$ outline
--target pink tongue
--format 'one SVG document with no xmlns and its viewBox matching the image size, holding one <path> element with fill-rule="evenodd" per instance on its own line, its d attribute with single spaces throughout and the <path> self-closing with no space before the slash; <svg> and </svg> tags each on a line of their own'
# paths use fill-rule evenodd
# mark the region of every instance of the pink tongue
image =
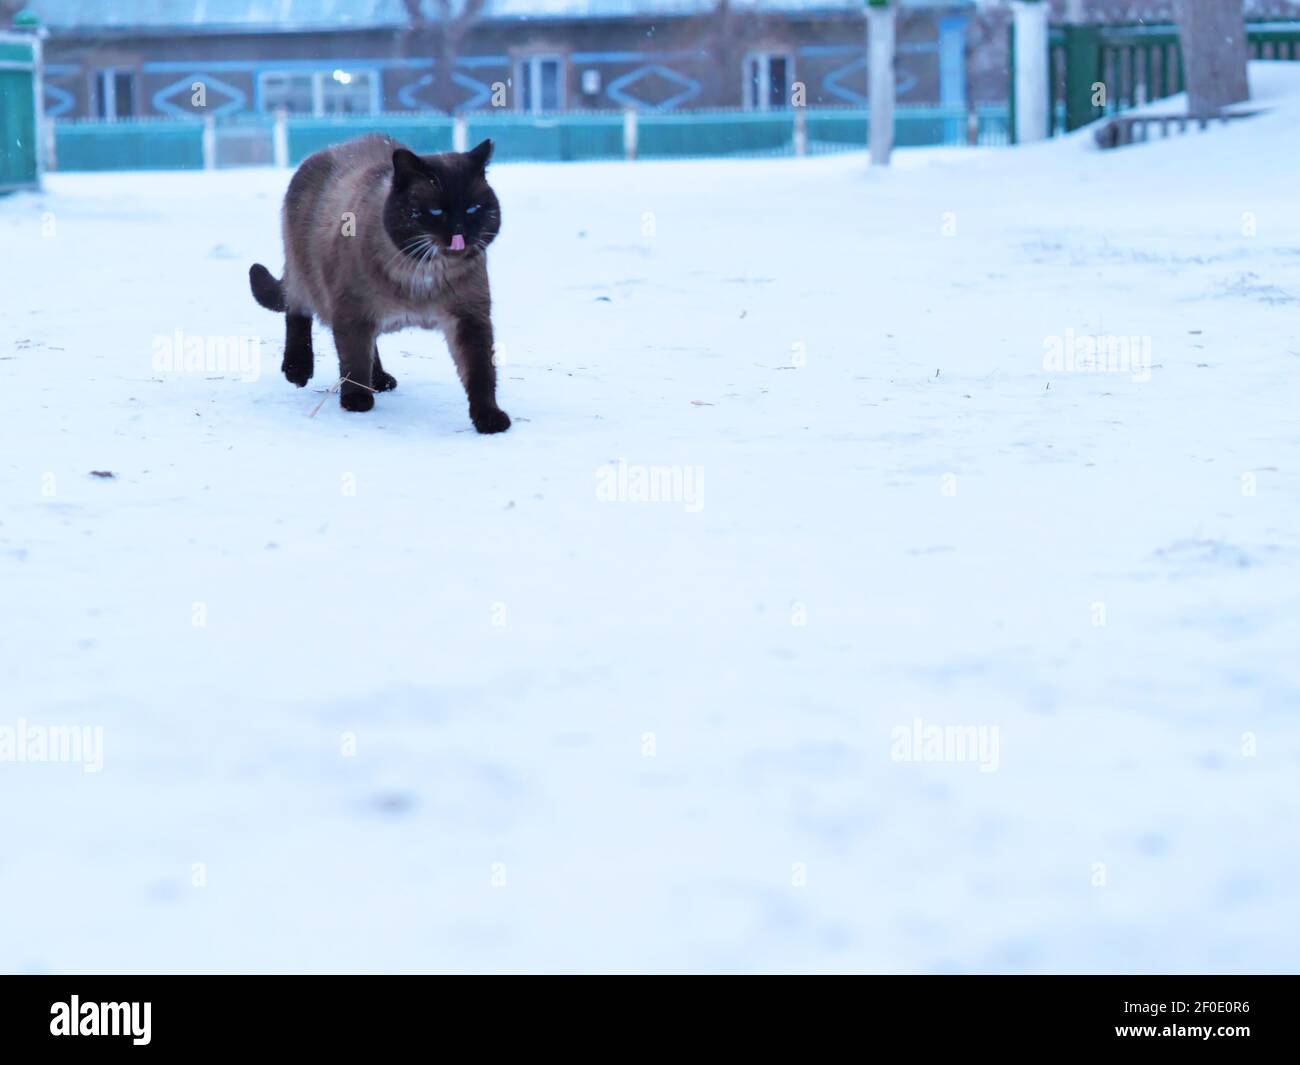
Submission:
<svg viewBox="0 0 1300 1065">
<path fill-rule="evenodd" d="M 463 235 L 459 234 L 455 234 L 452 238 L 450 249 L 453 251 L 463 251 L 465 248 L 465 243 Z"/>
</svg>

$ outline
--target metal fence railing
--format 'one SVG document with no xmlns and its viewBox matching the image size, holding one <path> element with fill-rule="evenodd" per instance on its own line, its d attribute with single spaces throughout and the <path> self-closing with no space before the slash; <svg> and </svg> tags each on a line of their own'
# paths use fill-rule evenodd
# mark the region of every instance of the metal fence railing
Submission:
<svg viewBox="0 0 1300 1065">
<path fill-rule="evenodd" d="M 1172 24 L 1113 25 L 1071 24 L 1051 27 L 1048 45 L 1050 110 L 1053 134 L 1071 131 L 1100 118 L 1184 91 L 1185 83 L 1177 27 Z M 1300 60 L 1300 21 L 1258 21 L 1246 23 L 1249 53 L 1253 60 Z M 1104 87 L 1104 96 L 1099 103 L 1098 86 Z"/>
<path fill-rule="evenodd" d="M 562 161 L 783 156 L 866 149 L 869 118 L 865 108 L 826 108 L 801 111 L 748 112 L 737 110 L 655 113 L 632 116 L 622 112 L 569 112 L 545 115 L 498 112 L 473 113 L 454 119 L 443 114 L 405 113 L 315 118 L 248 115 L 216 120 L 148 119 L 126 121 L 60 120 L 54 123 L 53 164 L 61 170 L 195 169 L 233 166 L 296 165 L 315 151 L 369 132 L 384 132 L 422 154 L 451 150 L 460 137 L 466 145 L 492 137 L 498 161 Z M 1006 144 L 1009 138 L 1006 107 L 983 105 L 970 111 L 963 107 L 900 106 L 896 113 L 895 140 L 899 146 Z"/>
<path fill-rule="evenodd" d="M 437 114 L 382 114 L 377 116 L 325 118 L 290 117 L 286 122 L 288 162 L 294 166 L 316 151 L 370 132 L 386 133 L 420 154 L 427 154 L 448 151 L 453 148 L 453 120 L 448 116 Z"/>
<path fill-rule="evenodd" d="M 51 169 L 71 171 L 201 169 L 205 166 L 204 126 L 201 122 L 164 119 L 141 119 L 109 122 L 90 120 L 54 121 L 54 149 L 51 160 Z"/>
</svg>

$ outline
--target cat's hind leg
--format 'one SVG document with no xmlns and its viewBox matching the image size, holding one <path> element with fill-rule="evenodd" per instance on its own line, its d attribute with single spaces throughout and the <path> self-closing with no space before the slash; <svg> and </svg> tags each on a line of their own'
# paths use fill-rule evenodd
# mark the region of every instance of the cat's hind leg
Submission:
<svg viewBox="0 0 1300 1065">
<path fill-rule="evenodd" d="M 385 371 L 380 360 L 378 349 L 376 344 L 373 355 L 372 386 L 378 392 L 390 391 L 397 387 L 397 380 Z"/>
<path fill-rule="evenodd" d="M 313 376 L 314 368 L 314 356 L 312 344 L 312 317 L 290 311 L 286 315 L 286 338 L 282 369 L 287 380 L 299 387 L 304 387 Z"/>
</svg>

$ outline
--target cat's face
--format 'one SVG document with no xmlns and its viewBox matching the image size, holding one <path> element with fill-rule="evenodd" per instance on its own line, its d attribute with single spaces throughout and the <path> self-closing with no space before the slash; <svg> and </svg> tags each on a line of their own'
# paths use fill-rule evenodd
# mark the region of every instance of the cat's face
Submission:
<svg viewBox="0 0 1300 1065">
<path fill-rule="evenodd" d="M 384 211 L 384 225 L 395 244 L 414 260 L 426 260 L 436 254 L 455 257 L 480 255 L 498 234 L 501 222 L 499 203 L 486 178 L 485 168 L 493 150 L 492 140 L 486 140 L 468 152 L 421 157 L 401 148 L 393 154 L 393 183 Z"/>
</svg>

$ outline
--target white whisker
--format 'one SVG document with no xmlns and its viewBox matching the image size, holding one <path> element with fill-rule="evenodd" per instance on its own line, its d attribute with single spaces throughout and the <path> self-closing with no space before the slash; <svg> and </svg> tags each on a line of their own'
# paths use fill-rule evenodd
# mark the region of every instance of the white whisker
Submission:
<svg viewBox="0 0 1300 1065">
<path fill-rule="evenodd" d="M 408 284 L 413 295 L 415 285 L 427 263 L 437 254 L 438 249 L 436 243 L 430 239 L 429 243 L 416 263 L 413 269 Z"/>
<path fill-rule="evenodd" d="M 417 251 L 423 251 L 423 243 L 431 239 L 427 235 L 423 234 L 409 241 L 398 249 L 385 263 L 383 269 L 386 272 L 390 271 L 401 259 L 409 257 Z"/>
</svg>

